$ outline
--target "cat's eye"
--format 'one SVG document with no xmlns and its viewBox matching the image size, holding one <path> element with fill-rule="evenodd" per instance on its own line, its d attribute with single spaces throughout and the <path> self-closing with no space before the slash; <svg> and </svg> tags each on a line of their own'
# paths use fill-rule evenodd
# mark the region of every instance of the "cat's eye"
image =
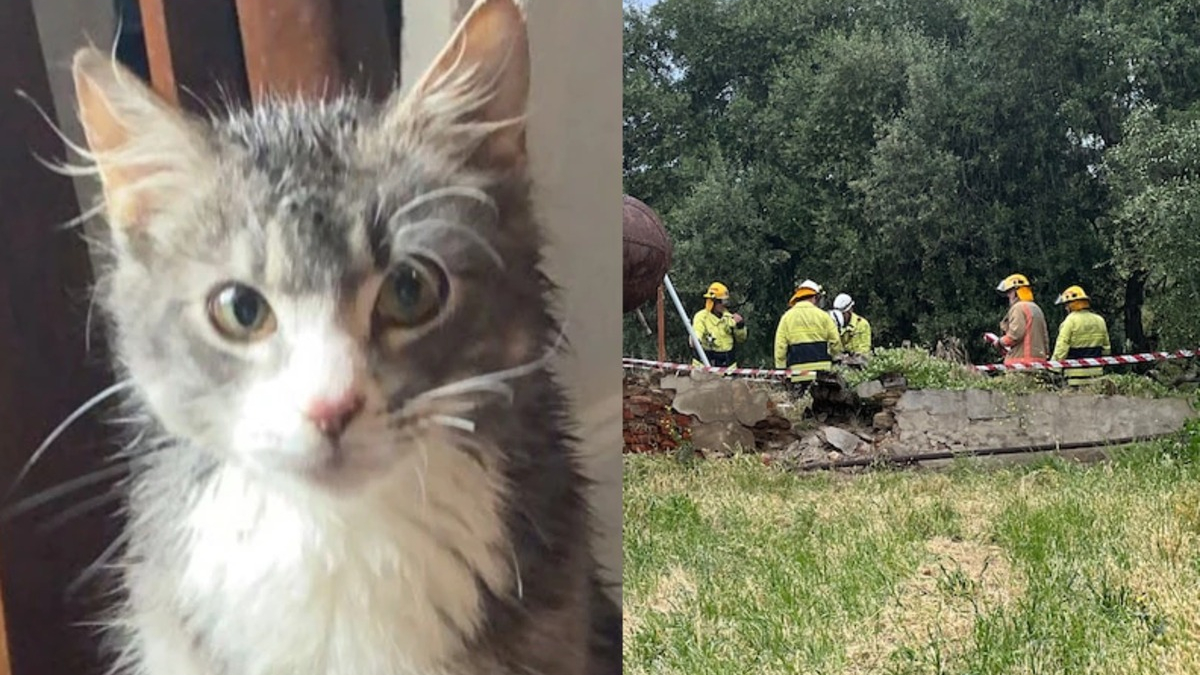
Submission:
<svg viewBox="0 0 1200 675">
<path fill-rule="evenodd" d="M 209 317 L 215 328 L 227 339 L 242 342 L 249 342 L 263 338 L 274 331 L 276 324 L 274 315 L 267 301 L 254 289 L 238 283 L 230 283 L 217 288 L 209 297 L 208 306 Z"/>
<path fill-rule="evenodd" d="M 382 287 L 375 308 L 376 317 L 384 323 L 385 327 L 410 328 L 426 323 L 437 315 L 446 300 L 448 284 L 445 276 L 437 266 L 428 261 L 418 258 L 411 258 L 393 267 Z"/>
</svg>

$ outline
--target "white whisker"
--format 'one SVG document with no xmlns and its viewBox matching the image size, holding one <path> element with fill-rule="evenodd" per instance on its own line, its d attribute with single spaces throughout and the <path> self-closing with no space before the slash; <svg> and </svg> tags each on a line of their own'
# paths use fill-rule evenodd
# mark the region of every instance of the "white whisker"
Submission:
<svg viewBox="0 0 1200 675">
<path fill-rule="evenodd" d="M 515 578 L 517 586 L 517 596 L 519 600 L 523 598 L 523 582 L 520 570 L 519 560 L 518 559 L 515 550 L 510 547 Z"/>
<path fill-rule="evenodd" d="M 91 472 L 41 491 L 16 503 L 0 512 L 0 521 L 5 521 L 27 512 L 77 490 L 103 481 L 127 472 L 128 468 L 123 464 Z"/>
<path fill-rule="evenodd" d="M 68 509 L 64 509 L 59 516 L 45 523 L 39 528 L 42 533 L 47 533 L 67 523 L 76 518 L 108 504 L 120 501 L 124 497 L 120 491 L 109 491 L 82 501 Z"/>
<path fill-rule="evenodd" d="M 119 392 L 133 386 L 133 382 L 129 379 L 112 385 L 94 396 L 79 407 L 57 426 L 34 452 L 18 474 L 5 496 L 5 501 L 7 501 L 31 469 L 40 459 L 55 440 L 68 428 L 80 418 L 102 402 Z"/>
<path fill-rule="evenodd" d="M 89 299 L 85 319 L 84 333 L 85 353 L 91 354 L 91 342 L 93 314 L 97 299 L 97 294 L 93 293 Z"/>
<path fill-rule="evenodd" d="M 539 358 L 521 365 L 498 371 L 470 377 L 435 388 L 417 395 L 411 402 L 415 403 L 467 393 L 482 392 L 490 392 L 512 399 L 512 388 L 503 382 L 515 379 L 537 371 L 549 363 L 560 346 L 564 333 L 560 332 L 553 345 Z"/>
<path fill-rule="evenodd" d="M 469 433 L 474 433 L 476 429 L 476 422 L 466 418 L 448 415 L 434 415 L 428 418 L 432 422 L 445 426 L 465 431 Z"/>
<path fill-rule="evenodd" d="M 78 577 L 67 586 L 66 591 L 67 596 L 71 596 L 88 581 L 100 570 L 107 566 L 120 548 L 131 540 L 133 535 L 132 529 L 126 527 L 101 553 Z"/>
<path fill-rule="evenodd" d="M 422 497 L 421 501 L 422 517 L 424 521 L 428 522 L 428 496 L 426 490 L 425 476 L 427 475 L 429 466 L 428 448 L 425 443 L 418 444 L 421 454 L 421 465 L 416 468 Z"/>
<path fill-rule="evenodd" d="M 463 235 L 484 250 L 498 267 L 502 270 L 506 270 L 507 266 L 500 254 L 485 237 L 475 230 L 463 224 L 441 219 L 428 219 L 407 224 L 392 233 L 392 238 L 397 238 L 406 231 L 410 229 L 419 229 L 431 227 L 441 227 Z M 393 225 L 394 219 L 389 221 L 389 225 Z"/>
<path fill-rule="evenodd" d="M 82 225 L 93 218 L 98 216 L 104 212 L 105 205 L 101 202 L 90 208 L 82 212 L 77 216 L 66 221 L 57 227 L 61 231 L 66 231 Z"/>
<path fill-rule="evenodd" d="M 452 197 L 462 197 L 474 200 L 498 213 L 498 208 L 492 198 L 481 189 L 468 186 L 447 186 L 434 189 L 416 196 L 400 207 L 389 217 L 388 222 L 392 223 L 418 207 L 437 199 Z"/>
<path fill-rule="evenodd" d="M 36 112 L 59 138 L 69 150 L 86 159 L 91 159 L 95 156 L 88 149 L 69 138 L 64 131 L 62 131 L 46 110 L 31 96 L 23 90 L 19 89 L 14 93 L 33 107 Z M 86 175 L 93 175 L 98 171 L 94 170 Z"/>
<path fill-rule="evenodd" d="M 450 397 L 468 393 L 491 393 L 506 399 L 511 404 L 514 394 L 512 387 L 500 381 L 495 381 L 491 378 L 501 375 L 498 373 L 494 375 L 482 375 L 464 379 L 427 391 L 413 398 L 414 403 Z"/>
</svg>

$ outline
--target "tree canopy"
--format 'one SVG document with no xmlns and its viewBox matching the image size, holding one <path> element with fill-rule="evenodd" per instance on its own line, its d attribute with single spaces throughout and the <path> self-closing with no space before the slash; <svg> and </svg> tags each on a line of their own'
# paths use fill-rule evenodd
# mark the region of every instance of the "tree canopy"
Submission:
<svg viewBox="0 0 1200 675">
<path fill-rule="evenodd" d="M 1050 303 L 1065 286 L 1082 284 L 1108 320 L 1117 351 L 1196 346 L 1200 341 L 1200 244 L 1200 10 L 1191 0 L 1144 3 L 1127 0 L 661 0 L 647 9 L 628 6 L 624 14 L 624 190 L 660 212 L 676 247 L 673 279 L 689 312 L 697 310 L 704 287 L 716 279 L 728 285 L 752 332 L 739 357 L 743 364 L 769 364 L 773 331 L 796 282 L 811 277 L 832 293 L 849 292 L 873 326 L 877 344 L 922 343 L 955 336 L 984 358 L 979 334 L 995 329 L 1005 309 L 994 285 L 1013 271 L 1027 274 L 1052 325 L 1064 315 Z M 652 356 L 655 344 L 635 320 L 626 317 L 626 354 Z M 677 360 L 688 356 L 686 338 L 677 316 L 670 316 L 668 353 Z"/>
</svg>

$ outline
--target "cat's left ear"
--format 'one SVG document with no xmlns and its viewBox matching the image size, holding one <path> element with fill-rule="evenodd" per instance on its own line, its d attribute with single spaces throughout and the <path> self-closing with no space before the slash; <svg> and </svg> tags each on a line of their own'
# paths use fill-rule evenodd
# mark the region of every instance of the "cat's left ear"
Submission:
<svg viewBox="0 0 1200 675">
<path fill-rule="evenodd" d="M 405 96 L 394 101 L 387 115 L 389 126 L 416 137 L 441 142 L 449 152 L 474 168 L 504 172 L 523 168 L 526 156 L 525 125 L 530 76 L 530 61 L 525 14 L 515 0 L 478 0 L 463 19 L 433 64 Z"/>
<path fill-rule="evenodd" d="M 103 188 L 109 222 L 120 236 L 141 233 L 162 205 L 187 193 L 198 173 L 210 161 L 200 123 L 167 103 L 129 71 L 98 50 L 88 47 L 76 52 L 72 69 L 79 109 L 79 117 L 84 130 L 88 149 L 97 167 Z"/>
</svg>

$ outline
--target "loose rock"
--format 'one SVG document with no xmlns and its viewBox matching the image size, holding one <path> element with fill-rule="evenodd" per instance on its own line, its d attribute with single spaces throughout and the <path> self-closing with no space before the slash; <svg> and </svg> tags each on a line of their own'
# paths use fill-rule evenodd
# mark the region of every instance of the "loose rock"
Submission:
<svg viewBox="0 0 1200 675">
<path fill-rule="evenodd" d="M 845 454 L 851 453 L 857 449 L 862 440 L 855 434 L 836 427 L 826 426 L 821 429 L 821 433 L 827 443 Z"/>
</svg>

